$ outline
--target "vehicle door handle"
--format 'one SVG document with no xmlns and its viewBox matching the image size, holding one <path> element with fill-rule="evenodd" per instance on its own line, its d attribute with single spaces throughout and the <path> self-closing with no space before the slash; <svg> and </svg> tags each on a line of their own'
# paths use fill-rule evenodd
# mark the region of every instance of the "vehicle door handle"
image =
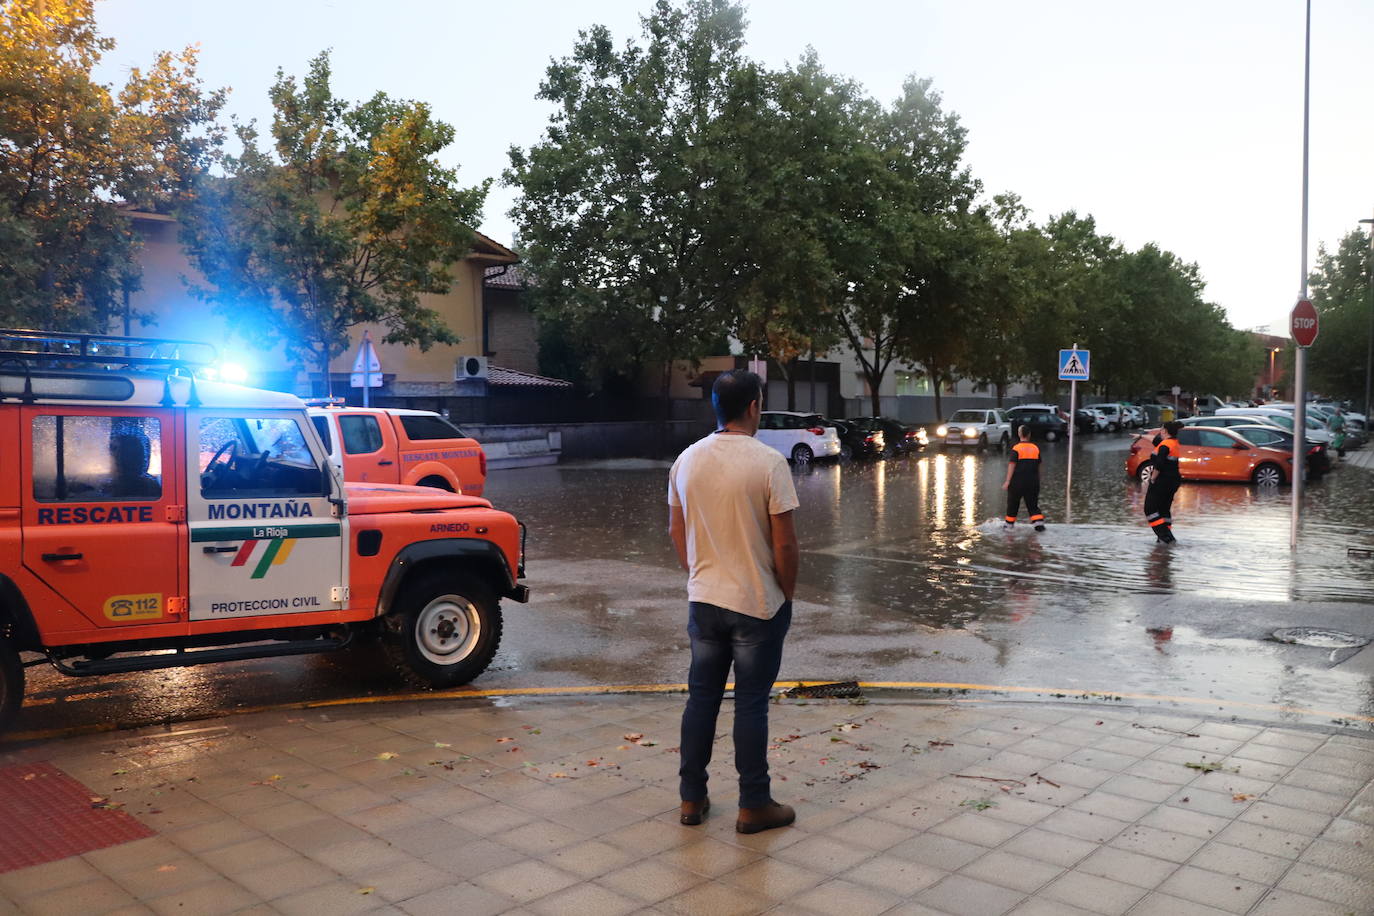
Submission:
<svg viewBox="0 0 1374 916">
<path fill-rule="evenodd" d="M 83 559 L 83 553 L 45 553 L 40 556 L 44 562 L 51 562 L 74 561 Z"/>
<path fill-rule="evenodd" d="M 385 466 L 392 465 L 394 462 L 388 459 L 383 459 L 378 461 L 378 466 Z"/>
<path fill-rule="evenodd" d="M 236 552 L 242 549 L 238 546 L 207 546 L 203 548 L 203 554 L 232 553 Z"/>
</svg>

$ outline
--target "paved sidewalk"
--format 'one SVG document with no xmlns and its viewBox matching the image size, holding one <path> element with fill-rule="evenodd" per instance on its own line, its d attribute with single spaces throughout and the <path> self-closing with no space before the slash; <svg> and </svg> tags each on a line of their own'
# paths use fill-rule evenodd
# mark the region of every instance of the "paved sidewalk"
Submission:
<svg viewBox="0 0 1374 916">
<path fill-rule="evenodd" d="M 0 760 L 0 865 L 0 905 L 20 913 L 220 913 L 595 914 L 624 913 L 1031 914 L 1370 914 L 1374 906 L 1374 741 L 1352 735 L 1211 721 L 1199 716 L 1109 706 L 945 704 L 910 701 L 781 701 L 773 710 L 775 796 L 799 808 L 796 826 L 748 837 L 734 834 L 729 703 L 721 718 L 712 814 L 701 828 L 676 824 L 677 725 L 682 696 L 414 701 L 259 714 L 210 722 L 49 742 L 9 751 Z M 62 842 L 115 844 L 16 869 L 15 855 L 37 854 L 61 840 L 50 826 L 15 821 L 28 803 L 69 790 L 79 782 L 76 805 L 102 823 Z"/>
</svg>

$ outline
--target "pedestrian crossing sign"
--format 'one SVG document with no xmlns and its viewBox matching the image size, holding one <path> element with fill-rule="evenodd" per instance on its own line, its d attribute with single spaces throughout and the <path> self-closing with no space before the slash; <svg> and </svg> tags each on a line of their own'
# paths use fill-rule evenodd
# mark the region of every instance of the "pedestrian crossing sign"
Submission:
<svg viewBox="0 0 1374 916">
<path fill-rule="evenodd" d="M 1061 349 L 1059 353 L 1059 371 L 1058 376 L 1059 380 L 1078 381 L 1089 381 L 1090 351 L 1085 349 Z"/>
</svg>

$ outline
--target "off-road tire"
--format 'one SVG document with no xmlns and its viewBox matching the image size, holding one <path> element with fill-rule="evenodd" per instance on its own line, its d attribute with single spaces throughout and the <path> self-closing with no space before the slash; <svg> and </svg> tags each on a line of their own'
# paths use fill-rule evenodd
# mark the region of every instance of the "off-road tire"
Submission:
<svg viewBox="0 0 1374 916">
<path fill-rule="evenodd" d="M 792 449 L 791 458 L 794 464 L 798 467 L 809 467 L 814 457 L 813 451 L 806 445 L 799 444 Z"/>
<path fill-rule="evenodd" d="M 977 449 L 984 450 L 988 447 L 989 443 L 986 433 L 981 433 L 976 444 Z"/>
<path fill-rule="evenodd" d="M 1008 449 L 1010 445 L 1010 437 L 1004 433 L 999 440 L 999 448 L 1004 451 Z"/>
<path fill-rule="evenodd" d="M 1252 475 L 1252 481 L 1258 486 L 1277 486 L 1285 482 L 1285 474 L 1279 466 L 1271 463 L 1265 463 L 1256 468 Z"/>
<path fill-rule="evenodd" d="M 431 475 L 417 482 L 416 486 L 430 487 L 450 492 L 454 492 L 453 488 L 445 478 L 437 475 Z"/>
<path fill-rule="evenodd" d="M 502 631 L 502 618 L 498 599 L 486 584 L 475 576 L 437 570 L 423 573 L 403 586 L 393 611 L 383 623 L 383 644 L 389 658 L 405 682 L 411 686 L 440 689 L 460 686 L 473 680 L 488 667 L 498 648 Z"/>
<path fill-rule="evenodd" d="M 18 653 L 13 644 L 7 639 L 0 638 L 0 733 L 6 732 L 17 715 L 22 704 L 25 685 L 25 670 Z"/>
</svg>

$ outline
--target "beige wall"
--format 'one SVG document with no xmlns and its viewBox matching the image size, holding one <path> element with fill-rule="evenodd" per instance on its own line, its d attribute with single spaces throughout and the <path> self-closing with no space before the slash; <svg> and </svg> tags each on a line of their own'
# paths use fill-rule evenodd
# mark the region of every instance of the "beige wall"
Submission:
<svg viewBox="0 0 1374 916">
<path fill-rule="evenodd" d="M 204 281 L 185 256 L 177 237 L 178 224 L 170 219 L 141 217 L 135 220 L 144 242 L 138 258 L 142 269 L 142 288 L 130 296 L 131 309 L 153 315 L 153 322 L 145 326 L 134 322 L 130 332 L 152 336 L 207 341 L 216 344 L 225 360 L 244 364 L 259 384 L 263 373 L 290 371 L 280 346 L 267 351 L 236 335 L 210 305 L 193 296 L 182 277 L 196 284 Z M 453 285 L 446 294 L 422 296 L 423 305 L 439 312 L 445 322 L 463 341 L 455 346 L 435 346 L 425 353 L 416 347 L 382 344 L 386 327 L 369 325 L 384 373 L 399 382 L 429 385 L 452 384 L 457 357 L 482 354 L 483 273 L 486 266 L 515 260 L 507 255 L 481 252 L 469 257 L 452 268 Z M 331 372 L 349 373 L 365 328 L 361 326 L 352 330 L 350 349 L 331 363 Z M 304 376 L 298 382 L 303 392 L 309 389 Z M 305 373 L 318 372 L 316 366 L 305 366 Z"/>
</svg>

